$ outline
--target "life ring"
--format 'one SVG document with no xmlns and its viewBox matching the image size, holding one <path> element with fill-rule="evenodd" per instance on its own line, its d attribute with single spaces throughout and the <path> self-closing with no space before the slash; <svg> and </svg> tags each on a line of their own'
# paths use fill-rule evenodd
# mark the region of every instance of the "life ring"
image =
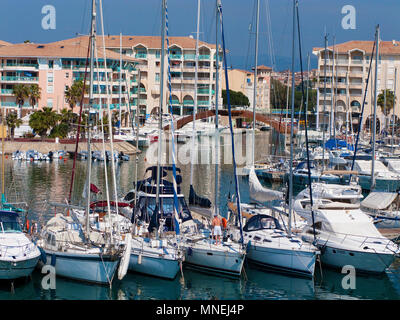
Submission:
<svg viewBox="0 0 400 320">
<path fill-rule="evenodd" d="M 226 218 L 222 218 L 222 225 L 225 230 L 227 227 L 227 219 Z"/>
</svg>

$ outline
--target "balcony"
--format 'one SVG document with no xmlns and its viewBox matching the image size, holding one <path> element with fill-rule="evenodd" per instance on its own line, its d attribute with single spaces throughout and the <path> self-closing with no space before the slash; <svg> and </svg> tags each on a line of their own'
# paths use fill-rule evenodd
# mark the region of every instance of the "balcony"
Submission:
<svg viewBox="0 0 400 320">
<path fill-rule="evenodd" d="M 210 55 L 201 55 L 197 56 L 200 57 L 197 59 L 202 60 L 210 60 Z"/>
<path fill-rule="evenodd" d="M 196 55 L 194 54 L 184 54 L 184 60 L 196 60 Z"/>
<path fill-rule="evenodd" d="M 135 58 L 142 59 L 146 59 L 147 57 L 147 53 L 136 53 L 135 56 Z"/>
<path fill-rule="evenodd" d="M 1 79 L 2 81 L 13 82 L 36 82 L 38 81 L 38 77 L 26 77 L 8 76 L 2 76 Z"/>
<path fill-rule="evenodd" d="M 181 60 L 182 58 L 182 54 L 170 54 L 169 56 L 171 60 Z"/>
<path fill-rule="evenodd" d="M 13 89 L 1 89 L 1 94 L 6 95 L 13 95 Z"/>
<path fill-rule="evenodd" d="M 199 106 L 209 106 L 209 104 L 210 104 L 208 100 L 206 101 L 198 101 L 197 104 Z"/>
<path fill-rule="evenodd" d="M 192 100 L 184 100 L 183 103 L 184 106 L 193 106 L 194 105 L 194 101 Z"/>
<path fill-rule="evenodd" d="M 39 65 L 38 64 L 34 64 L 18 63 L 5 63 L 7 64 L 3 64 L 2 67 L 8 69 L 28 68 L 31 68 L 38 69 Z"/>
<path fill-rule="evenodd" d="M 16 102 L 12 102 L 6 101 L 7 102 L 2 102 L 1 105 L 7 107 L 19 107 L 18 103 L 17 105 Z M 25 103 L 26 104 L 22 105 L 22 107 L 27 108 L 27 107 L 31 107 L 30 105 Z"/>
</svg>

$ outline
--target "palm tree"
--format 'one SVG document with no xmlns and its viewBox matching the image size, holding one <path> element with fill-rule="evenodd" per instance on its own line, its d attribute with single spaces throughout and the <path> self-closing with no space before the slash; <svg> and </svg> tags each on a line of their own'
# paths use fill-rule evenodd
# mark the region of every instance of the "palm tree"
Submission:
<svg viewBox="0 0 400 320">
<path fill-rule="evenodd" d="M 18 116 L 16 112 L 11 112 L 7 114 L 6 119 L 6 123 L 8 127 L 10 130 L 10 135 L 12 140 L 14 140 L 14 136 L 15 128 L 18 128 L 23 122 Z"/>
<path fill-rule="evenodd" d="M 60 115 L 53 111 L 51 107 L 45 107 L 41 110 L 35 112 L 31 114 L 29 121 L 29 125 L 36 133 L 40 135 L 43 140 L 46 137 L 48 130 L 54 128 L 57 124 L 57 123 L 60 119 Z"/>
<path fill-rule="evenodd" d="M 76 80 L 71 86 L 67 86 L 66 90 L 65 91 L 65 97 L 67 102 L 72 110 L 77 105 L 81 98 L 83 89 L 83 81 L 81 80 Z M 86 85 L 85 90 L 85 92 L 88 86 Z"/>
<path fill-rule="evenodd" d="M 19 107 L 18 110 L 18 118 L 22 117 L 21 116 L 21 106 L 24 104 L 25 100 L 25 99 L 29 98 L 29 90 L 27 85 L 23 84 L 15 84 L 13 88 L 13 95 L 15 96 L 16 100 L 16 105 L 17 103 Z"/>
<path fill-rule="evenodd" d="M 32 111 L 33 110 L 35 105 L 37 104 L 41 97 L 41 88 L 36 84 L 32 84 L 28 87 L 29 89 L 29 102 L 32 107 Z"/>
</svg>

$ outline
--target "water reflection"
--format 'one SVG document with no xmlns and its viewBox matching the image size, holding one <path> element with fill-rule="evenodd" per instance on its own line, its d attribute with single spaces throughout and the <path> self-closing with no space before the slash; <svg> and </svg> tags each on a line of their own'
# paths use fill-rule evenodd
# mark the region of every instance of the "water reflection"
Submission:
<svg viewBox="0 0 400 320">
<path fill-rule="evenodd" d="M 397 259 L 387 274 L 379 277 L 373 276 L 356 276 L 356 290 L 344 290 L 341 284 L 344 274 L 324 268 L 322 278 L 317 269 L 315 280 L 293 277 L 259 270 L 250 265 L 246 266 L 247 280 L 241 279 L 234 280 L 226 278 L 211 276 L 188 269 L 184 269 L 184 279 L 179 275 L 175 280 L 171 281 L 130 273 L 121 281 L 115 280 L 111 291 L 108 287 L 85 284 L 57 277 L 56 290 L 47 291 L 41 288 L 42 276 L 39 271 L 35 271 L 31 281 L 15 283 L 15 293 L 11 295 L 9 282 L 0 282 L 0 299 L 87 299 L 91 300 L 130 299 L 144 300 L 153 299 L 305 299 L 400 299 L 400 263 Z M 31 219 L 38 219 L 42 214 L 45 221 L 53 216 L 54 212 L 45 212 L 43 204 L 46 201 L 64 202 L 68 196 L 72 169 L 72 160 L 32 163 L 7 159 L 5 163 L 6 188 L 9 199 L 14 197 L 29 204 Z M 214 165 L 197 164 L 194 173 L 194 185 L 197 192 L 214 200 Z M 231 165 L 221 164 L 218 172 L 220 184 L 219 193 L 221 214 L 226 214 L 228 196 L 234 193 L 233 169 Z M 135 159 L 133 155 L 130 161 L 116 165 L 118 193 L 120 197 L 132 189 L 135 176 Z M 76 173 L 73 191 L 73 203 L 83 204 L 82 195 L 86 173 L 86 161 L 77 161 L 76 166 Z M 111 166 L 107 164 L 107 170 L 102 162 L 93 162 L 92 180 L 101 190 L 105 190 L 105 174 L 112 183 Z M 270 146 L 276 139 L 268 132 L 256 136 L 256 159 L 274 150 Z M 177 164 L 182 170 L 181 174 L 183 178 L 182 191 L 188 197 L 190 180 L 190 164 Z M 239 185 L 242 201 L 249 201 L 248 178 L 239 176 Z M 142 179 L 148 164 L 145 152 L 139 155 L 138 178 Z M 275 184 L 271 187 L 282 190 L 282 186 Z M 242 153 L 246 151 L 246 144 L 242 144 Z"/>
</svg>

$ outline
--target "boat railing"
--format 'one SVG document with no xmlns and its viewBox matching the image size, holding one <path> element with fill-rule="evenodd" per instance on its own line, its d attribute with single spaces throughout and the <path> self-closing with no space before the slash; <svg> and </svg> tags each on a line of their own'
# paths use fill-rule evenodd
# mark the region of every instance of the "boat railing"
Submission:
<svg viewBox="0 0 400 320">
<path fill-rule="evenodd" d="M 361 244 L 357 247 L 361 248 L 363 245 L 370 244 L 381 244 L 379 245 L 386 244 L 384 249 L 388 249 L 389 246 L 394 244 L 391 240 L 384 237 L 365 236 L 359 235 L 349 234 L 337 232 L 331 233 L 329 231 L 327 240 L 325 241 L 327 242 L 332 238 L 340 238 L 337 236 L 344 236 L 341 240 L 340 244 L 342 244 L 347 240 L 351 240 L 359 242 L 360 240 Z"/>
<path fill-rule="evenodd" d="M 18 255 L 23 256 L 29 255 L 35 247 L 36 246 L 32 243 L 27 243 L 29 244 L 19 245 L 3 245 L 5 244 L 0 245 L 0 257 L 2 257 L 2 258 L 7 256 L 8 250 L 11 250 L 17 248 L 19 249 L 19 251 Z M 13 255 L 15 255 L 14 252 Z"/>
</svg>

